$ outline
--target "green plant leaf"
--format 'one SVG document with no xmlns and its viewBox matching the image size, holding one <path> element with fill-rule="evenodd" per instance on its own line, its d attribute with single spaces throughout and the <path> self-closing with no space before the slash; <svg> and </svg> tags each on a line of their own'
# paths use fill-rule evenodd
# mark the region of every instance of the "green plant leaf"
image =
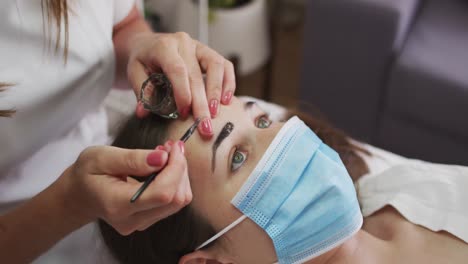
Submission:
<svg viewBox="0 0 468 264">
<path fill-rule="evenodd" d="M 212 8 L 226 8 L 234 6 L 236 4 L 236 0 L 209 0 L 209 7 Z"/>
</svg>

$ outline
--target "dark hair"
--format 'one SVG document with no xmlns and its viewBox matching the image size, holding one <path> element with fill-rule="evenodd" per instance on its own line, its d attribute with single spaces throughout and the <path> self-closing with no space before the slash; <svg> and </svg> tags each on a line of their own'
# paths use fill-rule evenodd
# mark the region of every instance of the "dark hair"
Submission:
<svg viewBox="0 0 468 264">
<path fill-rule="evenodd" d="M 215 230 L 201 217 L 194 212 L 190 206 L 186 206 L 177 213 L 164 219 L 153 225 L 144 231 L 137 231 L 127 236 L 122 236 L 113 228 L 105 222 L 101 220 L 99 222 L 100 230 L 105 243 L 110 250 L 113 256 L 121 263 L 177 263 L 180 257 L 192 251 L 199 245 L 210 237 L 215 234 Z M 168 127 L 171 121 L 151 114 L 150 116 L 144 119 L 140 119 L 134 116 L 127 122 L 117 136 L 112 145 L 118 147 L 132 149 L 150 149 L 163 144 L 168 138 L 167 133 Z M 134 178 L 140 181 L 141 178 Z"/>
<path fill-rule="evenodd" d="M 104 221 L 100 220 L 99 225 L 105 243 L 115 258 L 122 263 L 162 263 L 166 264 L 177 263 L 182 256 L 193 251 L 198 246 L 216 233 L 206 220 L 199 216 L 189 205 L 177 213 L 154 224 L 145 231 L 137 231 L 127 236 L 122 236 Z M 308 116 L 299 112 L 291 112 L 288 117 L 297 115 L 308 124 L 323 141 L 338 152 L 353 179 L 357 179 L 368 171 L 367 165 L 357 152 L 368 152 L 351 143 L 346 135 L 323 120 Z M 148 149 L 164 143 L 167 138 L 167 132 L 170 121 L 152 115 L 144 119 L 131 118 L 119 133 L 113 145 L 118 147 L 131 149 L 140 148 Z"/>
</svg>

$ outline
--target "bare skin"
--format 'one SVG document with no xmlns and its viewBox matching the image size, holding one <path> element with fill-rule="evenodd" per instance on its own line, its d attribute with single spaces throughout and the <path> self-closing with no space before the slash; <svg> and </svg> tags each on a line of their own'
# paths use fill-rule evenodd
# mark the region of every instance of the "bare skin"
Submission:
<svg viewBox="0 0 468 264">
<path fill-rule="evenodd" d="M 234 67 L 232 63 L 224 58 L 214 50 L 191 38 L 188 34 L 182 32 L 174 33 L 153 33 L 135 5 L 126 18 L 114 27 L 113 39 L 117 61 L 117 77 L 116 84 L 120 87 L 132 86 L 138 99 L 139 97 L 141 85 L 148 77 L 149 73 L 164 72 L 173 85 L 174 96 L 179 113 L 184 119 L 191 111 L 194 116 L 202 118 L 202 122 L 197 131 L 206 138 L 212 137 L 211 119 L 217 116 L 219 105 L 229 104 L 235 91 L 235 82 Z M 143 105 L 139 103 L 136 109 L 137 116 L 142 117 L 146 116 L 150 113 L 144 109 Z M 202 73 L 206 73 L 206 86 L 203 78 Z"/>
<path fill-rule="evenodd" d="M 186 169 L 186 160 L 178 147 L 173 149 L 173 160 L 168 159 L 168 153 L 161 151 L 143 150 L 124 150 L 108 147 L 93 147 L 83 151 L 77 161 L 66 170 L 54 184 L 16 209 L 0 216 L 0 258 L 3 263 L 25 263 L 30 262 L 72 231 L 99 218 L 103 218 L 122 234 L 128 234 L 137 230 L 142 230 L 154 223 L 178 211 L 190 202 L 192 195 Z M 229 104 L 235 89 L 234 66 L 215 51 L 193 39 L 185 33 L 164 34 L 152 32 L 135 5 L 126 18 L 114 27 L 112 37 L 116 59 L 116 83 L 125 86 L 132 86 L 138 99 L 141 84 L 148 76 L 148 72 L 164 71 L 173 85 L 175 98 L 179 112 L 185 118 L 190 112 L 203 119 L 198 131 L 205 138 L 210 138 L 212 134 L 211 121 L 218 113 L 218 105 Z M 146 175 L 159 170 L 163 167 L 161 174 L 169 175 L 165 177 L 159 176 L 137 202 L 131 206 L 128 201 L 141 184 L 128 179 L 126 175 Z M 135 112 L 140 118 L 148 114 L 139 103 Z M 206 73 L 206 86 L 203 81 L 202 73 Z M 48 225 L 38 225 L 38 219 L 43 223 Z"/>
<path fill-rule="evenodd" d="M 393 263 L 425 263 L 429 264 L 434 263 L 466 263 L 468 258 L 468 244 L 446 232 L 435 232 L 420 226 L 413 224 L 408 221 L 392 207 L 387 206 L 365 219 L 363 229 L 372 235 L 382 240 L 389 241 L 397 251 L 396 257 L 399 258 Z"/>
<path fill-rule="evenodd" d="M 242 215 L 230 202 L 249 175 L 283 124 L 274 122 L 266 127 L 260 125 L 264 112 L 255 105 L 248 109 L 241 101 L 234 97 L 231 105 L 221 107 L 219 116 L 213 121 L 214 135 L 209 141 L 204 140 L 198 135 L 194 135 L 186 144 L 186 153 L 193 196 L 192 207 L 199 213 L 205 216 L 215 229 L 219 231 Z M 410 223 L 391 208 L 386 208 L 365 219 L 365 224 L 357 234 L 342 245 L 308 262 L 308 264 L 379 263 L 466 263 L 468 248 L 467 244 L 449 235 L 442 233 L 435 233 Z M 206 263 L 274 263 L 277 259 L 272 241 L 265 232 L 250 220 L 247 219 L 218 239 L 213 247 L 192 252 L 180 259 L 179 264 Z M 216 167 L 212 172 L 212 146 L 217 136 L 229 121 L 235 126 L 232 132 L 220 145 L 215 156 Z M 178 138 L 193 121 L 190 117 L 189 120 L 176 122 L 170 127 L 169 135 L 174 135 L 174 139 Z M 233 156 L 238 150 L 246 155 L 245 162 L 233 171 Z"/>
</svg>

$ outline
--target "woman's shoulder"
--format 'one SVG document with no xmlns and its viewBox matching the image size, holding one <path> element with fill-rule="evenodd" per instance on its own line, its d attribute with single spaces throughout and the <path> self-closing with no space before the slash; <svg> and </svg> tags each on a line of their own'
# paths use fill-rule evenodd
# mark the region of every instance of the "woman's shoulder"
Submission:
<svg viewBox="0 0 468 264">
<path fill-rule="evenodd" d="M 408 259 L 415 260 L 409 263 L 465 263 L 468 256 L 468 243 L 447 232 L 435 232 L 424 227 L 410 222 L 392 206 L 386 206 L 372 215 L 364 219 L 363 230 L 376 237 L 391 243 L 397 248 L 399 253 L 403 259 L 408 260 Z"/>
</svg>

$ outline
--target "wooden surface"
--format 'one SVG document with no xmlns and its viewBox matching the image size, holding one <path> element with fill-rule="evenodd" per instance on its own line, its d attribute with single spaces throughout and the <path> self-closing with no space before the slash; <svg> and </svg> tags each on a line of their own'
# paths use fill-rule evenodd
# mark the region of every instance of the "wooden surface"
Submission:
<svg viewBox="0 0 468 264">
<path fill-rule="evenodd" d="M 266 65 L 260 69 L 249 75 L 245 76 L 237 76 L 237 95 L 247 95 L 265 99 L 288 107 L 292 107 L 296 106 L 298 99 L 298 90 L 301 71 L 301 57 L 303 46 L 303 24 L 302 22 L 292 26 L 285 26 L 278 25 L 274 26 L 272 58 L 271 65 Z M 265 98 L 265 88 L 267 92 L 269 98 Z"/>
</svg>

